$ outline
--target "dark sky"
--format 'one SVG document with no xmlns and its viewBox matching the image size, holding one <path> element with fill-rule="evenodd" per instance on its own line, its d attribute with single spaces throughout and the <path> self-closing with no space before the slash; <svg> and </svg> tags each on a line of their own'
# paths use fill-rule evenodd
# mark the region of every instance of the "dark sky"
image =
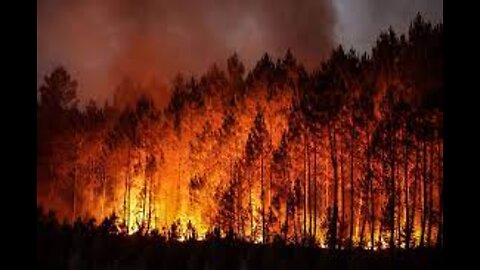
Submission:
<svg viewBox="0 0 480 270">
<path fill-rule="evenodd" d="M 361 51 L 369 50 L 379 32 L 390 25 L 404 32 L 415 13 L 420 12 L 433 21 L 441 21 L 443 16 L 443 0 L 437 0 L 268 0 L 48 0 L 37 0 L 37 86 L 41 83 L 44 75 L 60 64 L 64 65 L 80 83 L 78 94 L 82 101 L 91 98 L 101 101 L 111 95 L 115 85 L 126 74 L 147 84 L 154 78 L 161 84 L 167 82 L 179 71 L 189 74 L 198 74 L 204 71 L 214 62 L 223 65 L 228 56 L 236 50 L 248 68 L 266 51 L 276 56 L 282 56 L 287 48 L 291 48 L 296 56 L 310 68 L 315 67 L 338 42 Z M 156 96 L 166 101 L 168 93 L 160 86 Z"/>
</svg>

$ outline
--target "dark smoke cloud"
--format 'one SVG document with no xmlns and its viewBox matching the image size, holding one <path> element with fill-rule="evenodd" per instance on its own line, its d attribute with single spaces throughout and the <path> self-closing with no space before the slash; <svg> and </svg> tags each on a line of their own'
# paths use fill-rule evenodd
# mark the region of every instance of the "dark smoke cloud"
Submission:
<svg viewBox="0 0 480 270">
<path fill-rule="evenodd" d="M 287 48 L 291 48 L 296 56 L 309 67 L 314 67 L 329 53 L 333 45 L 335 14 L 331 0 L 306 0 L 302 1 L 284 0 L 144 0 L 137 1 L 121 0 L 96 1 L 92 0 L 39 0 L 37 7 L 37 84 L 41 83 L 43 76 L 56 65 L 63 64 L 80 82 L 79 97 L 84 100 L 91 98 L 101 101 L 112 94 L 114 87 L 125 74 L 146 83 L 155 77 L 160 83 L 168 82 L 178 71 L 190 74 L 199 74 L 205 70 L 213 63 L 223 64 L 227 57 L 235 51 L 239 53 L 248 68 L 267 51 L 277 57 L 283 56 Z M 168 93 L 160 87 L 156 94 L 161 99 L 166 101 Z"/>
<path fill-rule="evenodd" d="M 80 82 L 79 96 L 84 101 L 91 98 L 101 101 L 112 95 L 113 89 L 125 74 L 147 83 L 155 76 L 158 86 L 154 94 L 160 100 L 166 101 L 169 93 L 164 85 L 178 72 L 198 74 L 204 71 L 214 62 L 221 65 L 234 51 L 238 52 L 246 65 L 250 67 L 265 51 L 281 57 L 287 48 L 291 48 L 297 57 L 310 68 L 316 66 L 338 42 L 361 51 L 370 51 L 380 31 L 390 26 L 404 33 L 411 19 L 419 12 L 434 22 L 443 21 L 443 0 L 221 0 L 38 0 L 37 9 L 37 85 L 41 84 L 43 76 L 56 65 L 63 64 Z"/>
</svg>

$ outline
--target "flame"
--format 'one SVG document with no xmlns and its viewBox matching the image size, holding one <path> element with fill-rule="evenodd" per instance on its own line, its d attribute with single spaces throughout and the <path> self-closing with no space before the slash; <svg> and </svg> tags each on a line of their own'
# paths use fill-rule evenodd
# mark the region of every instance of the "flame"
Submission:
<svg viewBox="0 0 480 270">
<path fill-rule="evenodd" d="M 328 215 L 335 197 L 341 198 L 341 188 L 334 194 L 334 162 L 331 157 L 333 146 L 329 142 L 329 127 L 320 127 L 316 131 L 304 130 L 302 120 L 290 118 L 292 113 L 293 93 L 289 92 L 271 98 L 261 86 L 247 93 L 241 107 L 232 109 L 235 120 L 228 136 L 223 126 L 226 116 L 222 101 L 215 95 L 205 97 L 205 108 L 197 109 L 190 104 L 180 112 L 182 119 L 177 128 L 170 118 L 162 122 L 140 125 L 138 133 L 153 146 L 119 146 L 107 156 L 106 169 L 108 177 L 103 184 L 91 172 L 78 176 L 78 182 L 83 183 L 75 194 L 78 198 L 74 216 L 93 216 L 99 220 L 103 219 L 107 213 L 116 212 L 128 227 L 129 234 L 144 230 L 167 231 L 178 225 L 179 242 L 188 239 L 188 226 L 193 226 L 197 239 L 202 239 L 214 226 L 221 226 L 223 236 L 229 227 L 227 220 L 231 222 L 238 235 L 255 243 L 262 243 L 275 235 L 282 235 L 281 229 L 285 224 L 288 241 L 301 239 L 303 221 L 316 223 L 316 242 L 324 248 L 328 230 Z M 365 160 L 372 140 L 370 135 L 383 119 L 373 119 L 365 130 L 360 130 L 356 139 L 353 170 L 346 164 L 349 156 L 349 135 L 340 119 L 337 124 L 339 131 L 336 135 L 338 147 L 335 153 L 344 171 L 338 167 L 338 185 L 346 189 L 346 200 L 338 204 L 338 214 L 344 216 L 346 223 L 354 223 L 353 244 L 359 245 L 362 231 L 365 245 L 376 250 L 378 246 L 370 241 L 370 206 L 361 195 L 365 171 Z M 262 166 L 258 158 L 247 161 L 245 146 L 252 137 L 257 111 L 263 112 L 266 133 L 270 143 Z M 382 166 L 383 160 L 376 158 L 371 165 L 374 176 L 375 193 L 373 214 L 375 219 L 374 233 L 376 242 L 387 199 L 381 176 L 390 174 Z M 86 171 L 100 152 L 93 146 L 89 148 L 88 143 L 97 145 L 99 140 L 86 140 L 80 160 L 75 165 Z M 419 181 L 414 210 L 415 225 L 413 229 L 412 242 L 417 242 L 421 235 L 420 223 L 422 199 L 419 194 L 423 184 Z M 284 134 L 288 135 L 286 150 L 289 161 L 278 165 L 272 161 L 273 152 L 280 148 Z M 295 213 L 287 215 L 288 194 L 294 194 L 296 182 L 300 185 L 298 198 L 294 202 Z M 405 207 L 402 182 L 413 183 L 415 174 L 410 173 L 407 179 L 397 177 L 401 206 Z M 158 159 L 157 170 L 149 175 L 145 166 L 150 155 Z M 354 206 L 350 205 L 349 183 L 341 179 L 348 180 L 350 173 L 354 174 Z M 439 210 L 439 188 L 435 185 L 431 194 L 434 209 Z M 316 194 L 306 185 L 308 172 L 318 185 Z M 57 206 L 61 196 L 51 196 L 45 199 L 47 205 Z M 402 208 L 394 217 L 404 226 L 406 213 Z M 413 155 L 406 158 L 408 171 L 413 171 L 415 167 Z M 59 184 L 55 181 L 51 193 L 55 195 L 63 194 Z M 316 215 L 304 210 L 312 208 L 311 203 L 315 198 L 318 205 Z M 262 234 L 262 223 L 266 223 L 270 230 L 264 240 Z M 346 241 L 350 233 L 338 229 L 339 237 Z M 381 249 L 388 248 L 387 238 L 383 237 L 379 245 Z M 64 206 L 65 216 L 72 216 L 70 206 Z M 441 148 L 443 141 L 433 141 L 432 146 Z M 374 99 L 377 104 L 384 93 L 380 92 Z M 384 117 L 376 105 L 377 118 Z M 426 157 L 429 165 L 437 158 Z M 435 181 L 441 181 L 442 176 L 434 174 Z M 62 173 L 70 163 L 59 167 Z M 353 208 L 354 218 L 350 217 L 349 207 Z M 432 228 L 432 240 L 436 233 L 436 228 Z M 422 144 L 412 137 L 415 145 Z M 58 163 L 64 159 L 59 153 Z M 395 228 L 395 235 L 399 234 L 399 228 Z M 254 145 L 253 149 L 258 150 L 260 146 Z M 316 164 L 313 156 L 314 150 L 316 154 Z M 399 155 L 399 164 L 404 159 Z M 314 166 L 318 170 L 314 176 Z M 399 137 L 404 134 L 394 134 Z"/>
</svg>

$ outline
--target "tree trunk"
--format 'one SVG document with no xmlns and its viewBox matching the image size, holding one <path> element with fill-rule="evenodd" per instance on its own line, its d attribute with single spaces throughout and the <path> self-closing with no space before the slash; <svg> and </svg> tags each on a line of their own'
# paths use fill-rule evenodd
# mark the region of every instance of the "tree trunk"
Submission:
<svg viewBox="0 0 480 270">
<path fill-rule="evenodd" d="M 409 161 L 408 156 L 408 143 L 407 141 L 408 137 L 405 132 L 404 147 L 404 181 L 405 203 L 405 219 L 406 217 L 405 224 L 405 248 L 408 250 L 410 246 L 410 242 L 411 234 L 410 228 L 409 197 L 409 192 L 408 171 L 408 165 Z"/>
<path fill-rule="evenodd" d="M 303 203 L 303 234 L 302 236 L 304 241 L 306 237 L 306 233 L 307 213 L 307 182 L 306 175 L 307 167 L 306 169 L 307 163 L 307 158 L 306 153 L 307 149 L 306 140 L 306 136 L 304 136 L 304 154 L 303 152 L 304 158 L 304 162 L 303 179 L 304 183 L 303 186 L 304 190 Z"/>
<path fill-rule="evenodd" d="M 401 235 L 402 213 L 402 199 L 403 183 L 405 182 L 400 181 L 400 172 L 401 166 L 400 162 L 397 162 L 397 164 L 395 168 L 395 172 L 396 186 L 395 195 L 396 197 L 398 193 L 398 199 L 396 199 L 396 206 L 395 204 L 396 212 L 396 227 L 395 231 L 396 237 L 396 246 L 400 246 L 401 244 Z"/>
<path fill-rule="evenodd" d="M 433 140 L 430 145 L 430 163 L 429 168 L 430 166 L 429 173 L 429 181 L 428 185 L 429 189 L 428 193 L 429 193 L 428 199 L 429 197 L 428 216 L 427 239 L 427 246 L 431 246 L 432 223 L 433 215 L 433 190 L 434 180 L 433 175 L 434 177 L 433 171 L 434 145 Z"/>
<path fill-rule="evenodd" d="M 237 196 L 236 200 L 237 204 L 236 209 L 237 207 L 237 219 L 238 221 L 237 226 L 237 230 L 239 237 L 243 238 L 243 233 L 242 206 L 242 196 L 241 191 L 242 193 L 240 178 L 238 170 L 238 166 L 236 166 L 235 169 L 236 190 Z"/>
<path fill-rule="evenodd" d="M 378 236 L 377 244 L 382 244 L 382 235 L 384 227 L 383 219 L 380 218 L 380 220 Z M 383 217 L 384 212 L 383 214 L 382 208 L 381 210 L 380 217 Z"/>
<path fill-rule="evenodd" d="M 176 189 L 175 195 L 176 193 L 175 206 L 175 213 L 178 213 L 181 208 L 180 203 L 180 184 L 182 176 L 181 171 L 181 156 L 179 156 L 178 163 L 178 177 Z"/>
<path fill-rule="evenodd" d="M 127 234 L 129 233 L 130 215 L 130 178 L 130 163 L 131 155 L 130 148 L 128 148 L 127 155 L 127 168 L 125 182 L 125 193 L 124 206 L 125 212 L 124 210 L 125 216 L 125 222 L 126 226 Z"/>
<path fill-rule="evenodd" d="M 359 244 L 362 247 L 364 247 L 365 243 L 364 244 L 364 239 L 366 223 L 368 216 L 368 212 L 366 211 L 360 211 L 364 214 L 361 216 L 363 216 L 361 225 L 360 229 Z"/>
<path fill-rule="evenodd" d="M 264 194 L 264 184 L 263 165 L 263 152 L 261 155 L 261 193 L 262 213 L 262 243 L 265 243 L 265 213 Z"/>
<path fill-rule="evenodd" d="M 330 222 L 330 233 L 329 237 L 330 237 L 329 245 L 331 249 L 336 249 L 337 245 L 337 238 L 338 206 L 338 173 L 337 166 L 336 143 L 336 137 L 334 127 L 328 132 L 331 133 L 330 140 L 331 155 L 332 165 L 334 176 L 333 202 L 332 216 Z"/>
<path fill-rule="evenodd" d="M 150 174 L 149 179 L 149 194 L 148 207 L 147 226 L 147 233 L 150 229 L 151 221 L 153 209 L 153 175 Z"/>
<path fill-rule="evenodd" d="M 312 235 L 312 210 L 311 191 L 311 170 L 310 157 L 309 140 L 307 143 L 307 154 L 308 174 L 308 202 L 309 222 L 309 239 Z"/>
<path fill-rule="evenodd" d="M 148 185 L 147 177 L 148 176 L 144 175 L 144 183 L 143 194 L 142 211 L 142 222 L 144 222 L 146 218 L 146 213 L 147 195 L 147 183 Z"/>
<path fill-rule="evenodd" d="M 396 159 L 395 158 L 395 135 L 393 131 L 391 131 L 390 138 L 391 142 L 390 147 L 390 172 L 391 176 L 390 189 L 390 194 L 391 202 L 389 211 L 390 231 L 389 247 L 392 249 L 395 247 L 395 208 L 396 204 L 395 202 L 396 192 L 395 177 L 395 173 L 396 169 L 395 164 Z"/>
<path fill-rule="evenodd" d="M 130 179 L 127 181 L 129 181 L 128 186 L 127 198 L 128 214 L 128 225 L 130 225 L 131 221 L 130 219 L 131 207 L 131 186 Z M 127 234 L 129 231 L 129 226 L 127 228 Z"/>
<path fill-rule="evenodd" d="M 375 230 L 375 198 L 374 193 L 373 180 L 370 175 L 369 185 L 369 189 L 370 209 L 370 238 L 371 248 L 373 251 L 375 240 L 374 242 Z"/>
<path fill-rule="evenodd" d="M 341 195 L 341 201 L 342 205 L 341 210 L 342 214 L 341 215 L 340 229 L 339 234 L 339 240 L 343 242 L 345 230 L 345 179 L 344 162 L 343 151 L 343 147 L 340 147 L 340 163 L 341 183 L 341 191 L 340 189 Z"/>
<path fill-rule="evenodd" d="M 230 228 L 233 230 L 234 235 L 238 235 L 238 230 L 236 233 L 235 230 L 237 229 L 235 221 L 236 217 L 236 183 L 234 178 L 233 167 L 233 162 L 231 158 L 230 161 L 230 176 L 232 195 L 231 193 L 232 203 L 232 211 Z M 194 207 L 193 198 L 191 201 L 190 211 L 192 214 L 196 210 L 192 208 Z"/>
<path fill-rule="evenodd" d="M 298 243 L 298 224 L 297 209 L 297 205 L 294 203 L 292 216 L 293 222 L 294 237 L 295 243 Z"/>
<path fill-rule="evenodd" d="M 360 229 L 359 236 L 359 244 L 362 248 L 363 247 L 365 246 L 364 239 L 365 232 L 366 222 L 368 218 L 368 213 L 367 209 L 364 205 L 364 201 L 368 203 L 368 190 L 363 190 L 366 192 L 363 192 L 362 197 L 360 197 L 359 207 L 359 211 L 358 220 Z"/>
<path fill-rule="evenodd" d="M 371 166 L 371 156 L 370 149 L 367 149 L 367 180 L 369 191 L 370 211 L 370 235 L 371 249 L 372 251 L 374 247 L 375 221 L 375 198 L 373 192 L 374 192 L 372 175 Z M 371 139 L 368 139 L 368 144 L 370 140 Z M 371 146 L 367 146 L 368 148 Z"/>
<path fill-rule="evenodd" d="M 287 243 L 288 239 L 288 224 L 289 218 L 288 220 L 289 214 L 289 205 L 288 200 L 289 202 L 289 198 L 288 197 L 285 201 L 285 221 L 283 231 L 284 235 L 284 239 Z"/>
<path fill-rule="evenodd" d="M 102 218 L 106 217 L 105 212 L 106 194 L 106 180 L 107 180 L 105 172 L 105 169 L 102 165 Z"/>
<path fill-rule="evenodd" d="M 442 142 L 439 143 L 439 148 L 437 170 L 438 183 L 439 195 L 439 218 L 438 223 L 437 236 L 436 243 L 437 247 L 443 247 L 443 171 L 441 166 L 443 161 L 443 155 Z"/>
<path fill-rule="evenodd" d="M 317 164 L 316 153 L 317 149 L 316 145 L 316 141 L 314 139 L 314 176 L 313 174 L 314 182 L 314 218 L 313 223 L 314 221 L 313 228 L 313 235 L 314 239 L 316 239 L 317 223 L 317 177 Z"/>
<path fill-rule="evenodd" d="M 422 211 L 421 228 L 420 243 L 420 247 L 423 247 L 424 245 L 425 231 L 426 227 L 427 211 L 428 206 L 427 201 L 427 148 L 427 144 L 425 140 L 423 143 L 423 186 L 422 184 L 423 192 L 423 207 Z"/>
<path fill-rule="evenodd" d="M 252 183 L 250 183 L 249 188 L 249 201 L 250 219 L 250 236 L 252 241 L 256 240 L 254 239 L 253 222 L 253 213 L 252 196 Z"/>
<path fill-rule="evenodd" d="M 352 127 L 351 132 L 350 154 L 350 221 L 349 240 L 349 244 L 351 248 L 353 244 L 354 222 L 354 170 L 354 146 L 355 142 L 354 131 Z"/>
<path fill-rule="evenodd" d="M 266 235 L 268 239 L 267 240 L 271 239 L 270 238 L 270 230 L 273 223 L 273 219 L 272 202 L 271 195 L 272 197 L 272 182 L 273 174 L 271 166 L 270 165 L 269 172 L 269 177 L 268 204 L 268 222 L 266 228 Z M 280 218 L 277 219 L 280 220 Z"/>
<path fill-rule="evenodd" d="M 72 223 L 75 222 L 76 216 L 76 195 L 77 175 L 77 168 L 76 164 L 74 164 L 73 175 L 73 210 Z"/>
<path fill-rule="evenodd" d="M 415 148 L 415 170 L 414 181 L 412 189 L 412 201 L 413 199 L 411 213 L 409 228 L 408 229 L 410 236 L 412 235 L 415 229 L 415 223 L 417 208 L 416 210 L 417 204 L 417 195 L 418 187 L 419 187 L 418 183 L 420 176 L 420 150 L 418 145 L 416 145 Z"/>
<path fill-rule="evenodd" d="M 127 202 L 128 184 L 128 174 L 129 173 L 125 172 L 125 186 L 123 200 L 123 211 L 124 217 L 123 219 L 125 224 L 125 226 L 126 224 L 128 229 L 127 212 Z M 128 168 L 127 169 L 128 171 Z"/>
</svg>

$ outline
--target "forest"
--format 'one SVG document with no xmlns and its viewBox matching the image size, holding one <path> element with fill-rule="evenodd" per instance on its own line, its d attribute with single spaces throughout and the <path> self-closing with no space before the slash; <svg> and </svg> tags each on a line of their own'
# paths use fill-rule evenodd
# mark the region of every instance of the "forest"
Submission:
<svg viewBox="0 0 480 270">
<path fill-rule="evenodd" d="M 315 70 L 307 71 L 289 49 L 282 58 L 275 59 L 267 53 L 248 71 L 242 62 L 241 56 L 235 53 L 227 59 L 224 69 L 214 63 L 203 75 L 195 76 L 177 75 L 171 84 L 171 96 L 167 106 L 161 107 L 147 94 L 149 85 L 126 78 L 120 81 L 111 100 L 100 106 L 93 100 L 82 106 L 77 96 L 78 82 L 61 66 L 45 76 L 43 85 L 38 89 L 37 112 L 37 205 L 39 209 L 37 237 L 48 237 L 49 228 L 54 226 L 58 232 L 72 230 L 94 231 L 98 234 L 139 237 L 150 236 L 168 241 L 184 242 L 193 241 L 194 245 L 207 245 L 209 239 L 233 239 L 240 245 L 259 243 L 266 245 L 299 245 L 340 250 L 356 248 L 368 250 L 443 247 L 443 23 L 433 24 L 416 15 L 406 34 L 398 34 L 391 28 L 381 33 L 371 51 L 363 54 L 338 46 Z M 182 249 L 181 242 L 171 249 Z"/>
</svg>

